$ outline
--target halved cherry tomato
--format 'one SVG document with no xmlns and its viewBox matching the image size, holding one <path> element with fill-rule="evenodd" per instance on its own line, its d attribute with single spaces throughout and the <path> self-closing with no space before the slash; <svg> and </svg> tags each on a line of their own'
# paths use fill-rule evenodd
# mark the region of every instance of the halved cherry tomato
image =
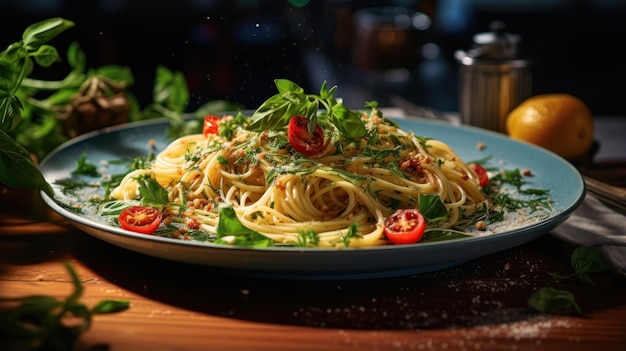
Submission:
<svg viewBox="0 0 626 351">
<path fill-rule="evenodd" d="M 307 156 L 311 156 L 320 153 L 324 146 L 324 134 L 322 128 L 317 124 L 312 134 L 308 131 L 307 122 L 307 118 L 300 116 L 292 116 L 289 122 L 288 129 L 288 140 L 295 151 Z"/>
<path fill-rule="evenodd" d="M 471 163 L 470 165 L 469 163 L 470 168 L 475 172 L 478 177 L 479 182 L 479 186 L 484 187 L 482 186 L 486 186 L 489 182 L 489 176 L 485 168 L 475 163 Z"/>
<path fill-rule="evenodd" d="M 388 240 L 395 244 L 410 244 L 418 242 L 422 237 L 424 233 L 426 225 L 423 215 L 416 209 L 400 209 L 386 219 L 384 223 L 385 226 L 384 233 Z"/>
<path fill-rule="evenodd" d="M 207 115 L 204 119 L 203 130 L 203 134 L 205 137 L 209 134 L 218 134 L 219 130 L 219 125 L 221 121 L 221 117 L 212 115 Z"/>
<path fill-rule="evenodd" d="M 148 206 L 133 206 L 126 209 L 121 212 L 118 218 L 119 223 L 121 228 L 132 231 L 144 234 L 150 234 L 154 232 L 162 221 L 162 212 L 156 208 Z"/>
</svg>

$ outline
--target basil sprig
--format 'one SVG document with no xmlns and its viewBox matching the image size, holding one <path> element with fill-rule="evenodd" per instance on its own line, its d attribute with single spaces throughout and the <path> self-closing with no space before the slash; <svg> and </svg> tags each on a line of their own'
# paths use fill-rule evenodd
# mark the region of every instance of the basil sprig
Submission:
<svg viewBox="0 0 626 351">
<path fill-rule="evenodd" d="M 265 101 L 252 115 L 248 129 L 253 131 L 278 130 L 284 127 L 288 124 L 291 117 L 296 115 L 306 117 L 308 130 L 312 133 L 318 123 L 323 127 L 333 125 L 344 138 L 357 138 L 365 136 L 366 132 L 365 126 L 359 115 L 346 107 L 333 96 L 338 87 L 334 86 L 328 89 L 326 81 L 322 84 L 319 94 L 307 94 L 302 87 L 287 79 L 275 79 L 275 84 L 279 92 Z"/>
<path fill-rule="evenodd" d="M 531 296 L 528 301 L 528 306 L 544 313 L 555 314 L 574 314 L 582 316 L 583 312 L 579 305 L 577 303 L 573 294 L 566 290 L 562 290 L 551 287 L 542 287 L 534 293 Z"/>
<path fill-rule="evenodd" d="M 574 272 L 570 274 L 559 274 L 551 272 L 550 275 L 556 278 L 564 280 L 577 278 L 582 282 L 594 285 L 596 284 L 589 275 L 591 273 L 597 273 L 609 269 L 609 267 L 605 260 L 601 252 L 593 248 L 581 246 L 575 249 L 571 257 L 571 265 L 574 270 Z"/>
<path fill-rule="evenodd" d="M 0 182 L 11 187 L 28 189 L 37 188 L 44 190 L 47 194 L 52 195 L 53 191 L 51 187 L 45 180 L 31 158 L 29 152 L 8 134 L 21 123 L 23 104 L 17 94 L 24 81 L 33 70 L 36 64 L 43 67 L 48 67 L 60 60 L 57 50 L 53 46 L 46 44 L 51 40 L 69 28 L 74 26 L 73 22 L 60 18 L 53 18 L 30 25 L 24 30 L 21 40 L 12 44 L 0 54 L 0 146 L 0 161 L 1 165 Z"/>
<path fill-rule="evenodd" d="M 0 310 L 0 345 L 9 345 L 14 346 L 18 349 L 31 350 L 73 350 L 81 334 L 91 327 L 93 315 L 117 313 L 127 310 L 130 306 L 130 302 L 126 300 L 103 300 L 90 308 L 80 300 L 83 291 L 83 287 L 79 277 L 70 264 L 66 262 L 65 266 L 72 279 L 74 290 L 67 298 L 61 299 L 46 295 L 33 295 L 15 298 L 6 298 L 0 299 L 3 304 Z M 6 308 L 4 304 L 11 306 Z"/>
<path fill-rule="evenodd" d="M 570 291 L 557 289 L 553 287 L 542 287 L 533 293 L 528 301 L 528 305 L 532 308 L 545 313 L 560 314 L 574 314 L 582 316 L 583 312 L 577 303 L 574 296 Z M 601 272 L 609 269 L 609 265 L 606 262 L 601 252 L 594 248 L 581 246 L 575 249 L 571 257 L 571 265 L 574 270 L 573 274 L 563 275 L 552 273 L 547 273 L 558 279 L 567 280 L 578 277 L 581 282 L 594 285 L 595 283 L 588 274 Z"/>
</svg>

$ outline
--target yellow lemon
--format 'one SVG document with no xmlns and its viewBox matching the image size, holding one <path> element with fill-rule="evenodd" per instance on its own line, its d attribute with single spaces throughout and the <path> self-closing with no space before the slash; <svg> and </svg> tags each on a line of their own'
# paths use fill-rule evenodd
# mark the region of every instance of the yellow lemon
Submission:
<svg viewBox="0 0 626 351">
<path fill-rule="evenodd" d="M 531 97 L 524 101 L 508 114 L 506 122 L 506 131 L 511 138 L 532 143 L 547 149 L 569 160 L 575 160 L 587 155 L 593 143 L 594 133 L 593 117 L 587 105 L 580 99 L 568 94 L 543 94 Z"/>
</svg>

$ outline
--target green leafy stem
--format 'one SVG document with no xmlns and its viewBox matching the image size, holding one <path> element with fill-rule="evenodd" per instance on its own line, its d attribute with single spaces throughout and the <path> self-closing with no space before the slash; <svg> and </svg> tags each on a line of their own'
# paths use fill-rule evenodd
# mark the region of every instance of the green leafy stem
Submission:
<svg viewBox="0 0 626 351">
<path fill-rule="evenodd" d="M 365 126 L 359 115 L 345 106 L 333 96 L 337 88 L 336 85 L 329 89 L 326 82 L 322 84 L 319 94 L 307 94 L 302 87 L 287 79 L 276 79 L 275 84 L 279 92 L 265 101 L 253 114 L 248 129 L 255 131 L 272 130 L 279 130 L 288 124 L 291 117 L 295 115 L 306 117 L 308 129 L 311 134 L 318 123 L 323 127 L 334 125 L 343 137 L 350 138 L 357 138 L 365 136 L 366 132 Z"/>
<path fill-rule="evenodd" d="M 3 166 L 0 170 L 0 182 L 14 188 L 39 188 L 50 195 L 54 194 L 52 188 L 45 180 L 37 168 L 28 151 L 8 134 L 21 123 L 23 104 L 17 94 L 25 79 L 33 70 L 35 63 L 43 67 L 48 67 L 60 59 L 57 50 L 46 43 L 75 24 L 73 22 L 60 18 L 54 18 L 33 24 L 25 29 L 21 40 L 11 45 L 5 50 L 0 53 L 0 162 Z"/>
<path fill-rule="evenodd" d="M 541 312 L 555 314 L 570 314 L 583 315 L 582 310 L 577 303 L 573 294 L 566 290 L 562 290 L 551 287 L 542 287 L 533 293 L 527 302 L 529 306 Z M 582 282 L 595 285 L 595 283 L 588 274 L 593 273 L 597 273 L 609 269 L 609 267 L 601 254 L 598 250 L 588 247 L 578 247 L 573 252 L 571 258 L 571 265 L 574 269 L 573 273 L 564 275 L 555 273 L 548 273 L 554 277 L 563 280 L 568 280 L 578 277 Z"/>
<path fill-rule="evenodd" d="M 83 287 L 77 274 L 70 264 L 66 262 L 65 266 L 71 277 L 74 285 L 74 291 L 64 301 L 50 296 L 35 295 L 18 298 L 0 299 L 2 305 L 18 303 L 15 307 L 5 308 L 0 308 L 0 340 L 11 341 L 16 345 L 22 345 L 26 349 L 51 350 L 71 350 L 79 336 L 91 326 L 93 315 L 114 313 L 123 311 L 129 308 L 129 302 L 124 300 L 102 300 L 93 307 L 89 308 L 79 300 L 83 292 Z"/>
</svg>

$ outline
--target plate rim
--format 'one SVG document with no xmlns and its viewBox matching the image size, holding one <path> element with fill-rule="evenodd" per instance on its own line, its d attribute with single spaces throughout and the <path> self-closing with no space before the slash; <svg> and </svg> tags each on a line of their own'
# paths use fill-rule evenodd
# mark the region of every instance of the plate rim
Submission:
<svg viewBox="0 0 626 351">
<path fill-rule="evenodd" d="M 561 165 L 568 167 L 568 171 L 578 176 L 576 180 L 580 186 L 576 187 L 574 196 L 575 200 L 562 210 L 554 212 L 547 218 L 543 220 L 495 234 L 450 240 L 443 242 L 419 243 L 408 245 L 393 245 L 357 248 L 353 247 L 337 249 L 321 248 L 274 247 L 260 248 L 236 247 L 231 246 L 182 240 L 134 233 L 81 216 L 66 209 L 44 192 L 40 190 L 40 195 L 46 204 L 74 225 L 79 224 L 103 232 L 107 235 L 113 235 L 113 239 L 123 238 L 166 245 L 183 246 L 187 248 L 219 250 L 228 253 L 247 253 L 254 252 L 254 255 L 273 255 L 278 252 L 289 252 L 304 256 L 320 256 L 335 255 L 339 252 L 352 252 L 382 254 L 390 252 L 397 252 L 430 250 L 444 246 L 453 248 L 467 244 L 478 245 L 486 241 L 491 242 L 519 236 L 533 232 L 542 231 L 540 235 L 528 235 L 529 239 L 518 244 L 531 240 L 539 236 L 544 235 L 565 221 L 580 205 L 583 201 L 585 196 L 585 185 L 581 174 L 573 165 L 561 157 L 549 151 L 532 144 L 511 139 L 505 135 L 476 127 L 416 117 L 403 117 L 386 116 L 391 119 L 411 123 L 435 125 L 439 128 L 452 128 L 460 132 L 468 130 L 476 133 L 488 135 L 507 142 L 516 143 L 533 149 L 541 154 L 546 154 L 559 160 Z M 88 141 L 101 135 L 152 125 L 170 123 L 164 118 L 157 118 L 120 124 L 89 132 L 71 139 L 60 145 L 50 152 L 40 163 L 39 168 L 44 170 L 48 162 L 58 154 L 76 144 Z M 346 274 L 335 275 L 323 273 L 323 277 L 336 277 L 345 278 Z M 104 241 L 99 235 L 80 229 L 90 235 Z M 299 272 L 287 273 L 288 276 L 301 275 Z M 316 274 L 304 274 L 315 279 Z M 385 272 L 384 276 L 393 275 L 393 272 Z M 356 276 L 363 276 L 363 272 L 357 272 Z M 130 251 L 138 251 L 131 247 Z M 273 276 L 277 273 L 268 272 Z M 157 255 L 151 255 L 157 257 L 164 257 Z"/>
</svg>

